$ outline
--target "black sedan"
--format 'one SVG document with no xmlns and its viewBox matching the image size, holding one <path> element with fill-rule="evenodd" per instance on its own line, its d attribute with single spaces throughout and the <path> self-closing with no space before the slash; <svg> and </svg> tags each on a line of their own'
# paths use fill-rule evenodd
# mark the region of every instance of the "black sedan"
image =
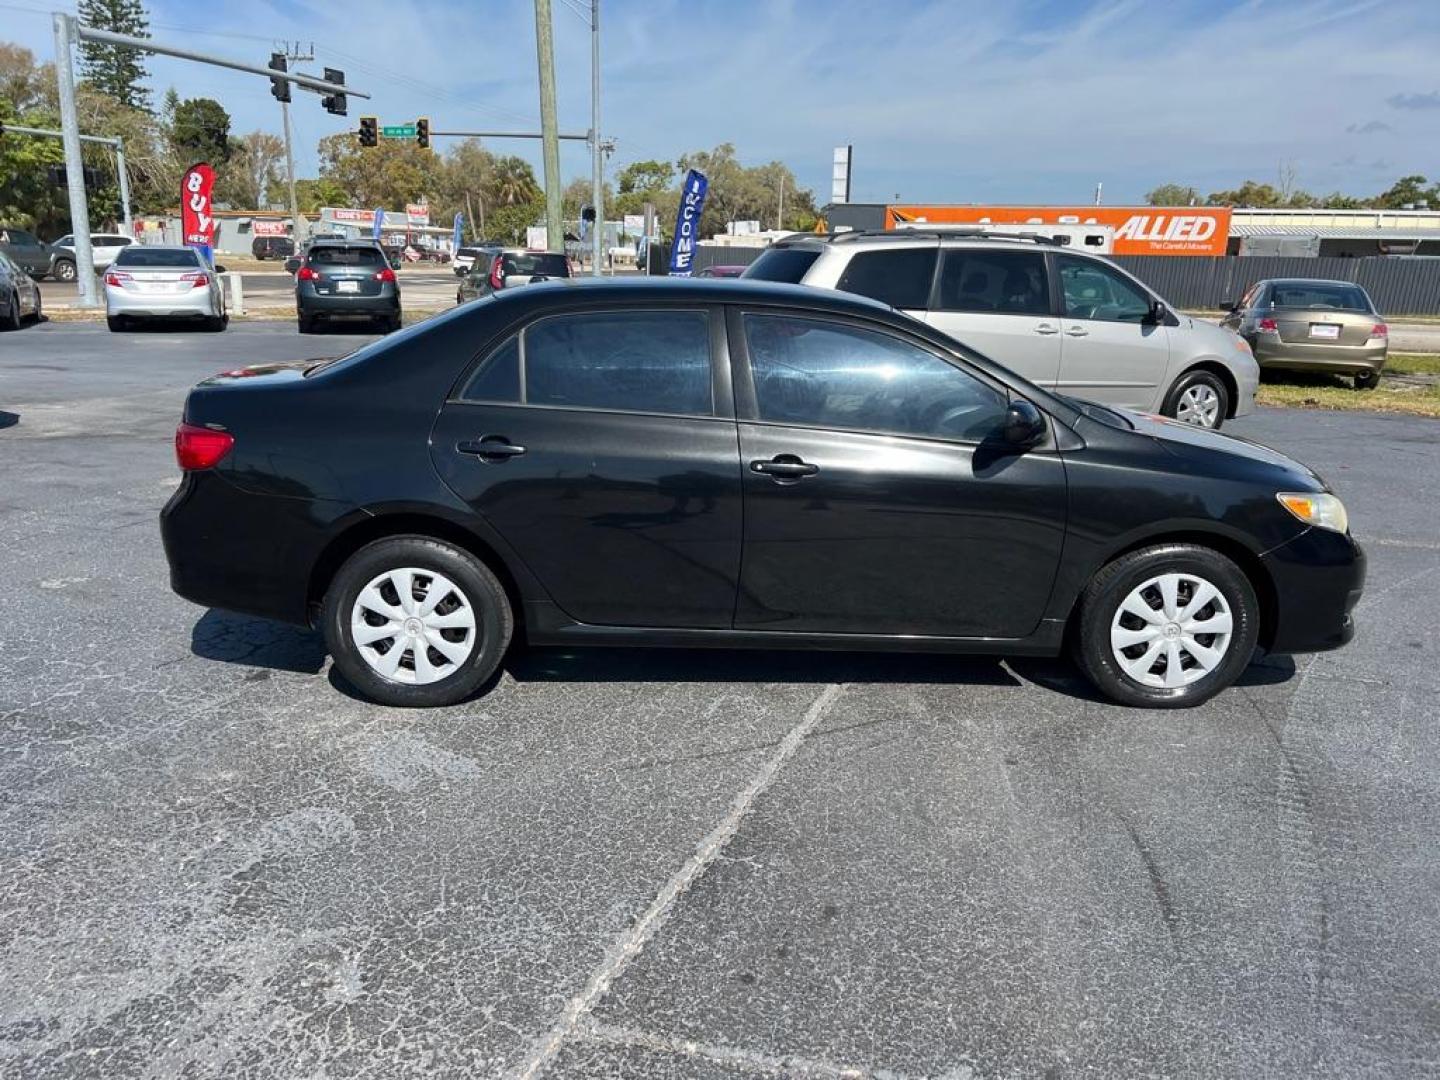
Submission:
<svg viewBox="0 0 1440 1080">
<path fill-rule="evenodd" d="M 781 285 L 637 280 L 544 285 L 495 293 L 331 362 L 243 369 L 210 378 L 190 392 L 176 442 L 184 480 L 161 516 L 174 590 L 195 602 L 322 628 L 340 673 L 371 698 L 400 706 L 455 703 L 487 684 L 516 633 L 531 643 L 888 650 L 1053 655 L 1069 644 L 1094 684 L 1117 701 L 1156 708 L 1194 705 L 1233 683 L 1259 647 L 1279 653 L 1336 648 L 1350 639 L 1365 566 L 1340 502 L 1311 470 L 1271 450 L 1217 433 L 1055 396 L 891 309 L 847 294 Z"/>
</svg>

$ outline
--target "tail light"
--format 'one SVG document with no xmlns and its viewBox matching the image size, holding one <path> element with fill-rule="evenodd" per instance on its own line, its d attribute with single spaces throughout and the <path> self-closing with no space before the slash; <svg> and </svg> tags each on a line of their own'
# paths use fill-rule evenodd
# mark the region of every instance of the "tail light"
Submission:
<svg viewBox="0 0 1440 1080">
<path fill-rule="evenodd" d="M 497 256 L 493 261 L 488 280 L 491 287 L 495 289 L 501 289 L 504 285 L 503 259 Z"/>
<path fill-rule="evenodd" d="M 301 266 L 296 275 L 297 281 L 316 281 L 321 280 L 321 275 L 312 268 L 308 266 Z"/>
<path fill-rule="evenodd" d="M 376 272 L 373 276 L 374 280 L 381 282 L 388 282 L 392 283 L 396 281 L 396 275 L 393 269 L 388 267 Z"/>
<path fill-rule="evenodd" d="M 207 287 L 209 280 L 207 273 L 196 271 L 198 272 L 188 272 L 181 275 L 181 282 L 184 283 L 188 282 L 192 288 L 198 288 Z"/>
<path fill-rule="evenodd" d="M 1269 317 L 1265 317 L 1257 320 L 1257 330 L 1261 332 L 1278 332 L 1278 324 L 1275 318 Z"/>
<path fill-rule="evenodd" d="M 185 471 L 202 470 L 212 468 L 229 453 L 236 441 L 230 433 L 182 422 L 177 428 L 175 439 L 176 458 L 180 468 Z"/>
<path fill-rule="evenodd" d="M 127 273 L 114 271 L 107 271 L 104 277 L 104 281 L 107 286 L 126 287 L 133 279 L 131 275 Z"/>
<path fill-rule="evenodd" d="M 1388 338 L 1388 325 L 1384 323 L 1376 323 L 1371 329 L 1370 334 L 1370 338 Z"/>
</svg>

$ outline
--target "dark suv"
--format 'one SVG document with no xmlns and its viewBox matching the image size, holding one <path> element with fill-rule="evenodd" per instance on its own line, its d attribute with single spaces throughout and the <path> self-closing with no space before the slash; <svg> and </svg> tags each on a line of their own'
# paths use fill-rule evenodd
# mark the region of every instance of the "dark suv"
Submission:
<svg viewBox="0 0 1440 1080">
<path fill-rule="evenodd" d="M 295 241 L 289 236 L 255 236 L 252 243 L 252 254 L 255 259 L 263 261 L 269 259 L 285 259 L 294 255 L 296 250 Z"/>
<path fill-rule="evenodd" d="M 320 320 L 345 319 L 365 319 L 380 322 L 388 333 L 401 326 L 401 296 L 397 276 L 381 246 L 374 241 L 354 240 L 316 240 L 309 247 L 296 273 L 296 298 L 299 330 L 302 334 L 314 332 Z"/>
</svg>

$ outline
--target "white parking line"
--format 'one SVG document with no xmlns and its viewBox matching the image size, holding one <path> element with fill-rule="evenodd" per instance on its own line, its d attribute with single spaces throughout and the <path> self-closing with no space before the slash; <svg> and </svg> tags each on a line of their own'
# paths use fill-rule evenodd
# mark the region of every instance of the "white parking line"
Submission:
<svg viewBox="0 0 1440 1080">
<path fill-rule="evenodd" d="M 581 993 L 570 1001 L 551 1030 L 540 1040 L 522 1066 L 513 1074 L 520 1080 L 537 1078 L 607 993 L 610 986 L 653 937 L 677 901 L 700 878 L 734 836 L 744 818 L 844 690 L 841 684 L 831 684 L 819 695 L 747 785 L 733 800 L 729 812 L 705 838 L 684 865 L 665 883 L 642 916 L 613 942 Z"/>
</svg>

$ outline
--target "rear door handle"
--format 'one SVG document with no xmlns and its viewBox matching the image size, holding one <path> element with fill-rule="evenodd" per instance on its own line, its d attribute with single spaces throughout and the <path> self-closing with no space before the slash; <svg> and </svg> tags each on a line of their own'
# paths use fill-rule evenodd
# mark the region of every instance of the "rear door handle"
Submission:
<svg viewBox="0 0 1440 1080">
<path fill-rule="evenodd" d="M 1048 323 L 1042 323 L 1035 327 L 1035 333 L 1043 335 L 1052 335 L 1059 332 L 1058 327 Z"/>
<path fill-rule="evenodd" d="M 1085 327 L 1072 325 L 1066 329 L 1065 333 L 1069 336 L 1074 337 L 1081 337 L 1088 336 L 1089 332 Z"/>
<path fill-rule="evenodd" d="M 457 444 L 457 450 L 462 453 L 477 456 L 485 460 L 499 461 L 526 454 L 526 447 L 513 444 L 502 436 L 487 435 L 478 440 L 465 440 Z"/>
<path fill-rule="evenodd" d="M 778 481 L 795 480 L 818 473 L 819 469 L 817 465 L 807 463 L 795 455 L 781 454 L 770 460 L 754 460 L 750 462 L 751 471 L 772 476 Z"/>
</svg>

